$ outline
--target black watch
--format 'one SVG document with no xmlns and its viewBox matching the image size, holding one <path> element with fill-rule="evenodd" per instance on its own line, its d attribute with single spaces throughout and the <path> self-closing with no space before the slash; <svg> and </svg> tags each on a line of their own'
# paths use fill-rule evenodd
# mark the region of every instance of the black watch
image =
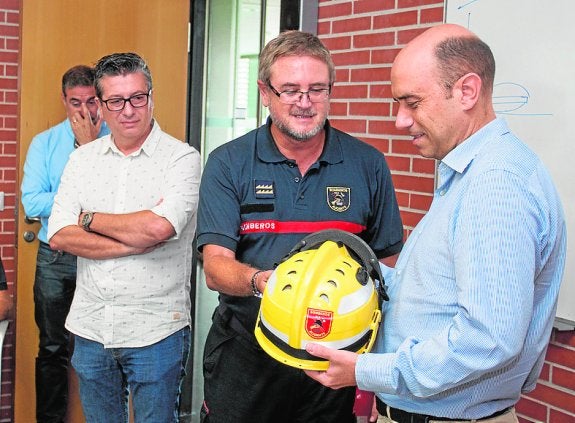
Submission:
<svg viewBox="0 0 575 423">
<path fill-rule="evenodd" d="M 81 226 L 82 226 L 84 230 L 89 232 L 91 231 L 90 226 L 92 222 L 94 214 L 94 212 L 86 212 L 82 218 L 81 222 Z"/>
</svg>

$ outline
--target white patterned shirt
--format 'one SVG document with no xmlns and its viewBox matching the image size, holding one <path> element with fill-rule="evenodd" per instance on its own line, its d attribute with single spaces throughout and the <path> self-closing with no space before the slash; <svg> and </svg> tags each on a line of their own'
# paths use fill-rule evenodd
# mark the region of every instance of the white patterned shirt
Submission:
<svg viewBox="0 0 575 423">
<path fill-rule="evenodd" d="M 78 257 L 78 269 L 76 290 L 65 327 L 72 333 L 103 344 L 105 348 L 136 347 L 150 345 L 191 324 L 190 281 L 200 174 L 200 155 L 195 149 L 163 132 L 155 121 L 153 129 L 140 149 L 126 156 L 118 150 L 110 134 L 77 149 L 71 156 L 65 168 L 49 222 L 48 239 L 65 226 L 77 225 L 81 210 L 117 214 L 149 210 L 171 222 L 176 234 L 162 246 L 145 254 L 101 260 Z"/>
</svg>

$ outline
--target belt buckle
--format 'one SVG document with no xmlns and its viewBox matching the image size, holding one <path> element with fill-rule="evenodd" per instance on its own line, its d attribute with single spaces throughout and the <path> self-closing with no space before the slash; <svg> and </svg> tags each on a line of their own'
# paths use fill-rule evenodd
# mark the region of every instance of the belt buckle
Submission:
<svg viewBox="0 0 575 423">
<path fill-rule="evenodd" d="M 399 423 L 391 418 L 391 413 L 390 406 L 388 405 L 386 405 L 386 415 L 380 417 L 378 421 L 378 422 L 389 423 Z"/>
</svg>

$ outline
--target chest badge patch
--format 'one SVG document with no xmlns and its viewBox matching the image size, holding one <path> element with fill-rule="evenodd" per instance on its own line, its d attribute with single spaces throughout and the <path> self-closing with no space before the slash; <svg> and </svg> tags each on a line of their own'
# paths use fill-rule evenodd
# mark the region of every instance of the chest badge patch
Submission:
<svg viewBox="0 0 575 423">
<path fill-rule="evenodd" d="M 274 187 L 273 181 L 267 180 L 255 180 L 254 183 L 255 197 L 259 199 L 271 199 L 275 198 Z"/>
<path fill-rule="evenodd" d="M 327 187 L 327 202 L 329 207 L 333 210 L 337 212 L 344 212 L 349 208 L 350 204 L 350 187 Z"/>
</svg>

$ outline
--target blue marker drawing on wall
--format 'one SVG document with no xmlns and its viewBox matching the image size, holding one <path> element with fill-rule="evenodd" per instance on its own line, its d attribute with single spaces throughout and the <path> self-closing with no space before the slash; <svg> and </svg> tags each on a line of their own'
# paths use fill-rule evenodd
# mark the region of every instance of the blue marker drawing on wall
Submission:
<svg viewBox="0 0 575 423">
<path fill-rule="evenodd" d="M 528 88 L 518 83 L 512 82 L 503 82 L 499 83 L 495 83 L 493 90 L 493 104 L 496 114 L 501 115 L 532 116 L 552 116 L 552 113 L 533 113 L 526 110 L 529 105 L 531 97 Z M 473 3 L 473 7 L 482 7 L 477 4 L 481 0 L 465 0 L 456 6 L 457 13 L 465 13 L 467 18 L 466 28 L 472 30 L 471 26 L 472 12 L 469 8 Z M 464 8 L 468 10 L 466 13 Z"/>
</svg>

